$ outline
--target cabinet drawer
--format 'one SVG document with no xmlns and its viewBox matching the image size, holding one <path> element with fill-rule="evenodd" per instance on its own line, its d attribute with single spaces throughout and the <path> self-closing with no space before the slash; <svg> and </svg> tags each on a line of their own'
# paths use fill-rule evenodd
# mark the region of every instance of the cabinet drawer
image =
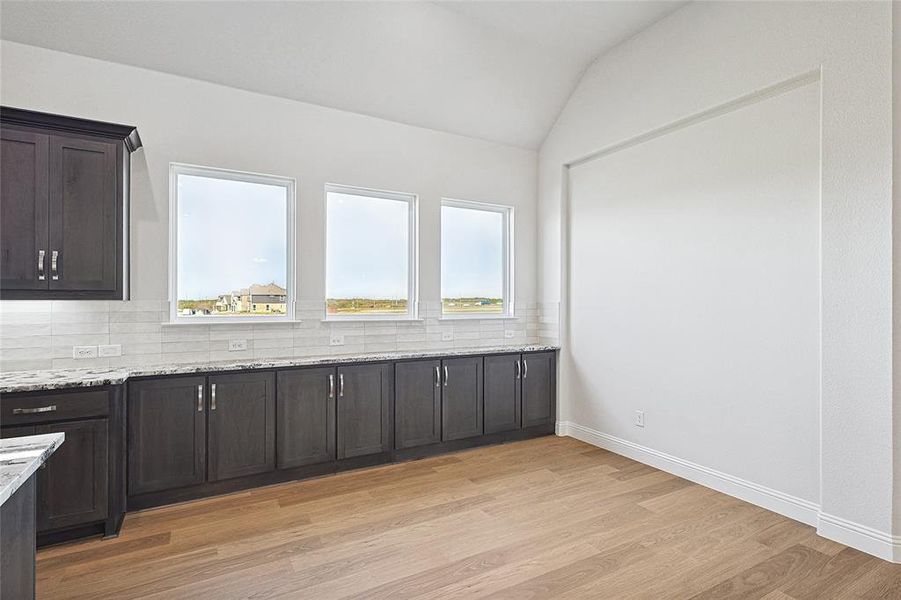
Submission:
<svg viewBox="0 0 901 600">
<path fill-rule="evenodd" d="M 105 390 L 89 390 L 87 391 L 65 391 L 35 395 L 4 395 L 0 401 L 0 421 L 4 426 L 75 419 L 79 418 L 108 416 L 109 410 L 109 392 Z"/>
</svg>

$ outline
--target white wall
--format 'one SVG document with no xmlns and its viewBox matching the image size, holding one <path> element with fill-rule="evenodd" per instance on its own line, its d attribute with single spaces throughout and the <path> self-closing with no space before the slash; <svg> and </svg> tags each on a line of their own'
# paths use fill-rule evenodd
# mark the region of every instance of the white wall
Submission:
<svg viewBox="0 0 901 600">
<path fill-rule="evenodd" d="M 145 147 L 133 156 L 131 208 L 131 304 L 148 313 L 162 312 L 167 295 L 168 241 L 168 166 L 171 161 L 295 177 L 297 181 L 297 275 L 300 316 L 311 322 L 324 312 L 324 186 L 327 182 L 416 193 L 420 198 L 420 297 L 430 318 L 436 316 L 440 292 L 439 261 L 439 204 L 442 196 L 507 204 L 515 207 L 516 256 L 515 295 L 520 322 L 507 325 L 516 328 L 516 341 L 537 340 L 536 275 L 536 152 L 520 149 L 131 67 L 4 41 L 0 47 L 0 100 L 4 105 L 136 125 Z M 34 344 L 30 355 L 15 352 L 18 348 L 5 344 L 5 369 L 49 367 L 49 354 L 42 355 Z M 502 334 L 505 324 L 486 324 L 492 335 L 481 335 L 479 324 L 460 325 L 459 343 L 510 343 Z M 432 342 L 440 325 L 429 321 L 412 339 L 380 339 L 368 349 L 389 349 L 399 343 Z M 68 338 L 57 343 L 50 339 L 56 366 L 76 366 L 66 362 L 66 348 L 79 340 Z M 152 331 L 151 343 L 167 343 L 166 329 Z M 180 334 L 168 334 L 168 342 L 190 342 Z M 306 353 L 324 337 L 317 328 L 317 339 L 304 345 Z M 147 348 L 149 355 L 166 354 L 166 347 Z M 389 324 L 373 335 L 390 335 Z M 4 313 L 17 310 L 11 303 L 4 303 Z M 159 315 L 147 315 L 147 324 L 160 320 Z M 182 359 L 204 360 L 202 352 Z M 17 339 L 28 336 L 28 330 L 14 332 Z M 240 356 L 206 354 L 207 359 Z M 345 350 L 364 350 L 361 343 Z M 188 348 L 172 347 L 179 354 Z"/>
<path fill-rule="evenodd" d="M 892 535 L 893 468 L 892 327 L 892 221 L 891 7 L 890 3 L 789 3 L 723 2 L 690 4 L 598 59 L 583 79 L 541 149 L 539 159 L 539 277 L 542 302 L 558 301 L 567 290 L 566 243 L 565 164 L 806 73 L 821 74 L 820 193 L 821 306 L 819 496 L 807 511 L 781 496 L 810 493 L 781 484 L 788 471 L 770 481 L 742 470 L 753 453 L 736 455 L 710 442 L 697 459 L 668 453 L 687 450 L 665 447 L 662 439 L 645 430 L 642 439 L 621 431 L 627 448 L 729 491 L 817 523 L 819 532 L 888 558 L 894 551 Z M 613 428 L 606 418 L 588 418 L 600 401 L 597 388 L 573 389 L 573 348 L 564 347 L 561 369 L 561 421 L 603 436 Z M 681 419 L 653 423 L 662 432 L 686 421 L 704 422 L 699 407 L 685 401 L 676 409 Z M 567 320 L 567 298 L 563 295 L 563 344 L 583 323 Z M 772 457 L 772 468 L 809 461 L 804 454 Z M 620 397 L 604 397 L 606 410 L 631 411 L 631 406 Z M 780 418 L 765 407 L 754 418 L 762 425 Z M 764 431 L 758 445 L 774 444 L 784 452 L 793 452 Z M 601 381 L 606 374 L 599 369 L 594 376 Z"/>
</svg>

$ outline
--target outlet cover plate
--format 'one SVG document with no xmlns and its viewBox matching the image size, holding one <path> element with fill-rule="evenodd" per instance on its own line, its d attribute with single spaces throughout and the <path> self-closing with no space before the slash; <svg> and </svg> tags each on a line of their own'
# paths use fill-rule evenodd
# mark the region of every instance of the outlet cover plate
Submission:
<svg viewBox="0 0 901 600">
<path fill-rule="evenodd" d="M 73 359 L 84 359 L 97 358 L 98 354 L 98 346 L 73 346 Z"/>
<path fill-rule="evenodd" d="M 100 357 L 116 357 L 122 355 L 122 349 L 121 344 L 109 344 L 105 345 L 98 345 L 98 353 Z"/>
<path fill-rule="evenodd" d="M 515 331 L 511 330 L 505 330 L 504 332 L 504 336 L 506 339 L 510 339 L 515 337 Z"/>
<path fill-rule="evenodd" d="M 343 334 L 331 334 L 329 342 L 331 346 L 343 346 L 345 342 Z"/>
<path fill-rule="evenodd" d="M 247 340 L 245 339 L 230 339 L 228 349 L 230 352 L 237 351 L 246 351 L 248 347 Z"/>
<path fill-rule="evenodd" d="M 644 411 L 636 410 L 635 413 L 635 426 L 640 427 L 645 427 L 645 416 Z"/>
<path fill-rule="evenodd" d="M 453 336 L 453 332 L 451 331 L 442 331 L 441 337 L 441 341 L 453 341 L 454 337 Z"/>
</svg>

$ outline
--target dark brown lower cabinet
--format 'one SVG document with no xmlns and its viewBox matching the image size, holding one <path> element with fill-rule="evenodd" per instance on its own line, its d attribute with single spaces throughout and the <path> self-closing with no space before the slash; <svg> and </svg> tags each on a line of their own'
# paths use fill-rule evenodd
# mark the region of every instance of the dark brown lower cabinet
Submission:
<svg viewBox="0 0 901 600">
<path fill-rule="evenodd" d="M 337 459 L 344 459 L 381 453 L 390 451 L 393 441 L 393 427 L 392 410 L 394 387 L 392 364 L 377 363 L 351 366 L 342 366 L 337 369 Z"/>
<path fill-rule="evenodd" d="M 550 352 L 532 353 L 522 355 L 522 427 L 529 427 L 552 424 L 556 421 L 556 404 L 555 400 L 556 378 L 555 353 Z"/>
<path fill-rule="evenodd" d="M 38 532 L 69 527 L 89 522 L 105 520 L 108 515 L 109 488 L 108 419 L 90 419 L 45 425 L 35 426 L 35 434 L 65 433 L 65 441 L 50 457 L 38 474 L 39 498 L 37 528 Z"/>
<path fill-rule="evenodd" d="M 4 599 L 26 600 L 35 598 L 35 585 L 36 533 L 35 529 L 36 507 L 36 475 L 33 474 L 0 508 L 0 530 L 3 536 L 0 546 L 0 598 Z"/>
<path fill-rule="evenodd" d="M 485 356 L 485 390 L 484 394 L 485 428 L 485 434 L 521 429 L 521 390 L 520 381 L 521 371 L 520 354 Z"/>
<path fill-rule="evenodd" d="M 0 400 L 0 413 L 5 426 L 0 429 L 0 437 L 7 438 L 63 432 L 65 441 L 34 475 L 36 494 L 36 531 L 39 545 L 100 533 L 109 536 L 116 536 L 125 509 L 124 468 L 124 429 L 122 388 L 116 386 L 107 388 L 50 391 L 19 394 L 5 394 Z"/>
<path fill-rule="evenodd" d="M 132 495 L 199 484 L 204 482 L 206 466 L 206 376 L 164 378 L 129 382 L 128 399 L 128 493 Z"/>
<path fill-rule="evenodd" d="M 284 469 L 333 461 L 336 457 L 336 371 L 334 367 L 306 368 L 279 371 L 277 378 L 277 468 Z"/>
<path fill-rule="evenodd" d="M 276 411 L 275 374 L 268 371 L 209 376 L 210 395 L 208 425 L 208 481 L 215 481 L 268 472 L 275 469 L 275 415 Z"/>
<path fill-rule="evenodd" d="M 441 442 L 441 360 L 426 360 L 395 363 L 395 449 L 401 449 Z"/>
<path fill-rule="evenodd" d="M 482 435 L 484 431 L 483 424 L 483 358 L 480 356 L 448 359 L 442 360 L 442 441 L 450 441 Z"/>
</svg>

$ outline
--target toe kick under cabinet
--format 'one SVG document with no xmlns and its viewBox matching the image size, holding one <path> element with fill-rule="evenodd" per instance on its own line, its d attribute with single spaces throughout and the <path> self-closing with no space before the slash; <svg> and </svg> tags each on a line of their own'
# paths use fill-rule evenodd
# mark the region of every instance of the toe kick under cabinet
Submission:
<svg viewBox="0 0 901 600">
<path fill-rule="evenodd" d="M 128 444 L 127 508 L 138 509 L 345 470 L 553 433 L 555 416 L 555 351 L 504 355 L 467 355 L 418 360 L 353 363 L 134 379 L 128 382 L 127 417 Z"/>
</svg>

